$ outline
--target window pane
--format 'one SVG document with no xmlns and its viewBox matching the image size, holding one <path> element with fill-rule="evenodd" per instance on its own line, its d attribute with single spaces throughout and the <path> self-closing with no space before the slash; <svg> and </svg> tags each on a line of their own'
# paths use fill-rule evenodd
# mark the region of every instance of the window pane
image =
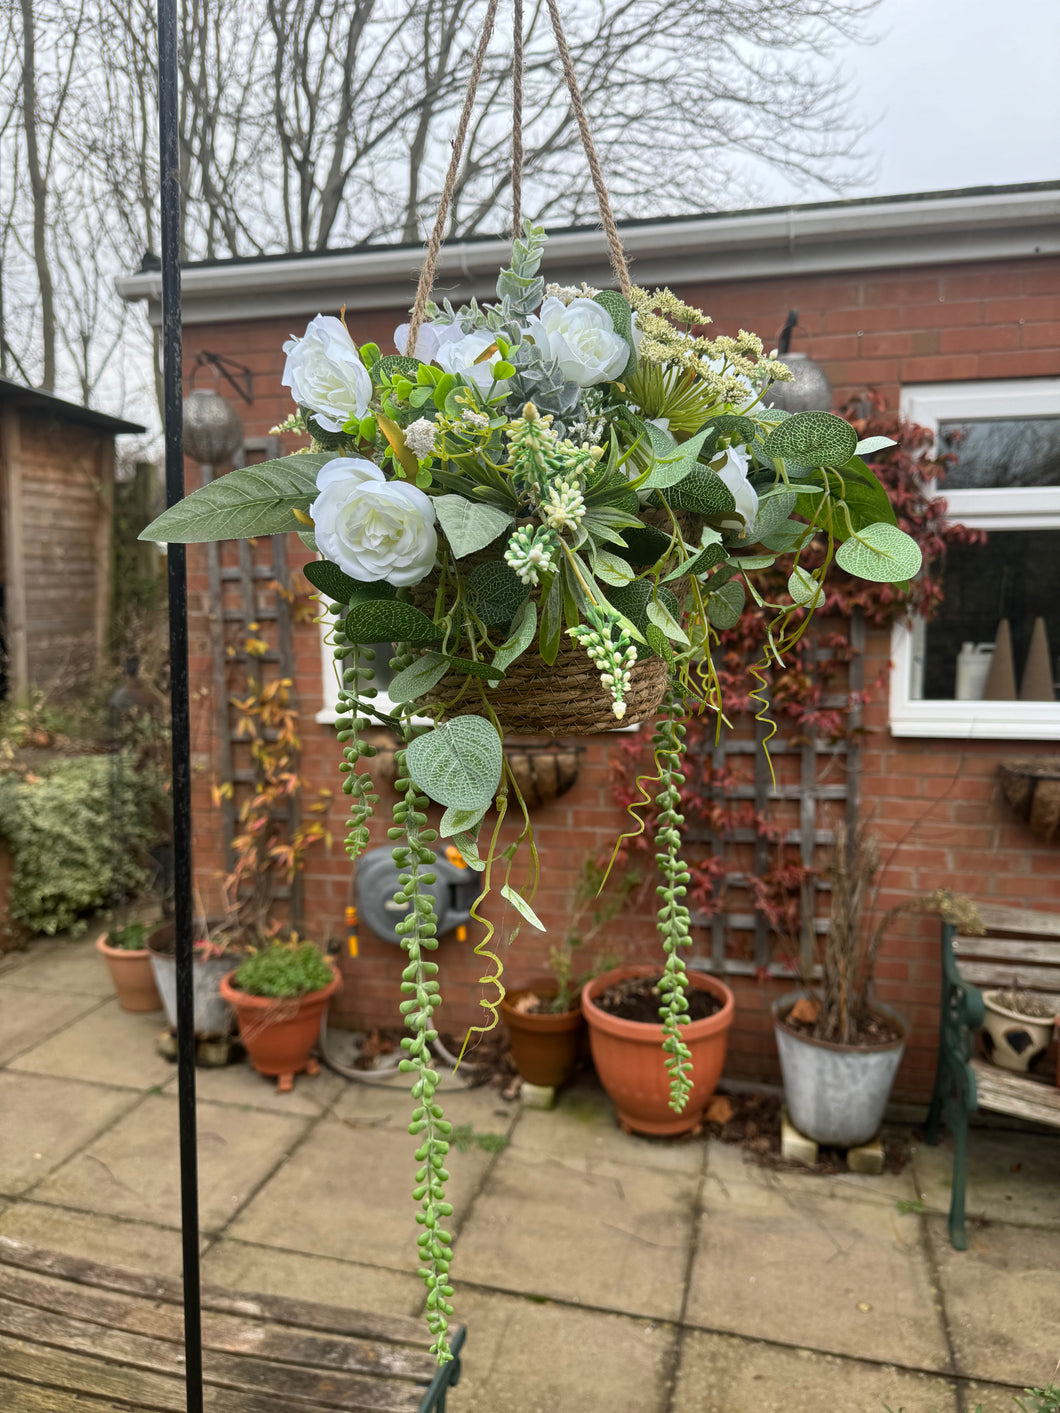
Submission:
<svg viewBox="0 0 1060 1413">
<path fill-rule="evenodd" d="M 380 693 L 385 693 L 395 674 L 394 670 L 390 666 L 390 662 L 394 655 L 394 644 L 389 642 L 368 645 L 375 655 L 374 661 L 371 665 L 373 669 L 371 683 Z"/>
<path fill-rule="evenodd" d="M 984 674 L 1001 617 L 1008 617 L 1011 626 L 1017 696 L 1027 658 L 1033 624 L 1039 615 L 1045 619 L 1054 689 L 1060 682 L 1060 530 L 989 531 L 986 545 L 949 546 L 941 574 L 945 598 L 935 618 L 926 625 L 922 696 L 929 699 L 981 699 Z M 958 694 L 957 681 L 959 658 L 964 665 L 961 675 L 965 689 Z"/>
<path fill-rule="evenodd" d="M 1031 487 L 1060 485 L 1060 417 L 1014 420 L 987 420 L 941 421 L 938 426 L 941 449 L 958 457 L 946 472 L 944 491 L 990 487 Z"/>
</svg>

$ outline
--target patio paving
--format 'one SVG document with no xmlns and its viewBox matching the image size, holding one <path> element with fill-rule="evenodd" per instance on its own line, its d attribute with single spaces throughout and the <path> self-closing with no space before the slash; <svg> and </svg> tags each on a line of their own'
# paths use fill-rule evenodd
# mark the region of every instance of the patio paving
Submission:
<svg viewBox="0 0 1060 1413">
<path fill-rule="evenodd" d="M 975 1130 L 969 1174 L 969 1251 L 953 1252 L 946 1235 L 950 1154 L 912 1142 L 912 1162 L 898 1175 L 829 1177 L 758 1167 L 741 1150 L 702 1139 L 667 1142 L 628 1137 L 617 1129 L 610 1104 L 592 1081 L 581 1081 L 552 1113 L 522 1111 L 490 1090 L 447 1092 L 445 1109 L 461 1134 L 450 1155 L 457 1317 L 470 1326 L 463 1379 L 450 1398 L 451 1413 L 751 1413 L 974 1413 L 1015 1413 L 1012 1395 L 1026 1384 L 1049 1382 L 1060 1354 L 1060 1136 L 1043 1132 Z M 89 941 L 44 943 L 0 962 L 0 1234 L 145 1271 L 179 1273 L 175 1074 L 153 1051 L 160 1017 L 126 1015 L 114 1003 L 103 966 Z M 288 1096 L 242 1066 L 199 1073 L 203 1278 L 229 1286 L 406 1314 L 420 1312 L 405 1093 L 399 1088 L 357 1086 L 329 1073 L 299 1080 Z"/>
</svg>

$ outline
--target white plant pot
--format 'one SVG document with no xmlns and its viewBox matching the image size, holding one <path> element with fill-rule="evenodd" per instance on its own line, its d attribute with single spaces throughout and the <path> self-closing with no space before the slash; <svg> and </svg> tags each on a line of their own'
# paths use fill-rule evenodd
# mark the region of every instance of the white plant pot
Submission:
<svg viewBox="0 0 1060 1413">
<path fill-rule="evenodd" d="M 901 1027 L 900 1037 L 886 1044 L 873 1046 L 844 1046 L 796 1034 L 779 1024 L 802 993 L 793 993 L 776 1000 L 772 1009 L 786 1102 L 790 1119 L 798 1131 L 819 1143 L 848 1149 L 869 1142 L 879 1131 L 909 1030 L 907 1022 L 889 1007 L 876 1001 L 872 1009 Z"/>
<path fill-rule="evenodd" d="M 996 1065 L 1014 1072 L 1025 1073 L 1048 1047 L 1055 1022 L 1053 1018 L 1030 1017 L 1001 1005 L 998 999 L 1002 992 L 990 991 L 983 994 L 984 1005 L 983 1038 L 987 1058 Z"/>
</svg>

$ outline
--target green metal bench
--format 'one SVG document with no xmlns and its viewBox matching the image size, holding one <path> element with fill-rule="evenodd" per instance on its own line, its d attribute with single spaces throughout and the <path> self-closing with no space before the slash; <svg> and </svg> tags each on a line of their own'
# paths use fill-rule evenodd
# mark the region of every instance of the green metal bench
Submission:
<svg viewBox="0 0 1060 1413">
<path fill-rule="evenodd" d="M 926 1143 L 938 1144 L 943 1123 L 949 1128 L 954 1140 L 954 1160 L 949 1219 L 949 1236 L 954 1249 L 966 1250 L 965 1210 L 969 1116 L 982 1109 L 1060 1128 L 1060 1089 L 1042 1078 L 1005 1071 L 975 1056 L 975 1031 L 983 1022 L 984 1004 L 979 985 L 989 989 L 1018 987 L 1038 993 L 1055 994 L 1060 1011 L 1060 914 L 976 904 L 987 935 L 974 937 L 961 935 L 954 923 L 944 922 L 942 930 L 943 977 L 938 1062 L 933 1094 L 924 1133 Z"/>
</svg>

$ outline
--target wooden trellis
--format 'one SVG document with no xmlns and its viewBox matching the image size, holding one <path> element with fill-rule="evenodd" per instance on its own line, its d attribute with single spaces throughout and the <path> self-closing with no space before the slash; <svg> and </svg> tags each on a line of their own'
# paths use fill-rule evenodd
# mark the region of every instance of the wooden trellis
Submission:
<svg viewBox="0 0 1060 1413">
<path fill-rule="evenodd" d="M 816 936 L 828 931 L 828 918 L 818 914 L 829 886 L 825 872 L 834 835 L 830 822 L 841 812 L 850 828 L 857 823 L 859 804 L 860 746 L 856 735 L 832 744 L 810 735 L 798 739 L 785 727 L 768 743 L 778 783 L 774 787 L 764 746 L 769 729 L 765 723 L 753 722 L 753 730 L 723 729 L 719 739 L 707 738 L 702 749 L 703 789 L 714 800 L 751 802 L 757 816 L 797 811 L 797 819 L 780 826 L 782 848 L 797 854 L 800 864 L 813 872 L 801 883 L 799 957 L 804 976 L 813 969 Z M 702 931 L 694 932 L 700 964 L 716 974 L 795 976 L 796 967 L 774 955 L 776 938 L 765 915 L 759 909 L 730 909 L 724 897 L 719 911 L 693 913 L 694 928 L 707 930 L 710 951 L 703 956 Z M 688 842 L 705 846 L 716 856 L 735 865 L 724 870 L 724 893 L 747 889 L 748 869 L 759 877 L 771 867 L 774 845 L 751 825 L 719 832 L 709 829 L 689 829 Z M 860 725 L 861 712 L 857 697 L 864 685 L 865 623 L 860 612 L 850 621 L 850 643 L 854 653 L 848 666 L 846 691 L 824 696 L 822 706 L 845 710 L 852 734 Z M 742 783 L 725 787 L 712 783 L 718 772 L 752 759 L 754 773 Z M 817 649 L 815 661 L 831 661 L 833 654 L 828 649 Z M 740 936 L 751 939 L 751 947 L 740 943 Z M 746 867 L 738 867 L 741 852 Z"/>
<path fill-rule="evenodd" d="M 220 780 L 233 784 L 232 794 L 224 793 L 221 802 L 226 867 L 231 867 L 240 799 L 257 785 L 257 776 L 253 764 L 242 761 L 244 739 L 237 734 L 237 715 L 231 703 L 238 687 L 233 678 L 241 670 L 251 691 L 258 691 L 269 675 L 294 680 L 294 636 L 285 535 L 273 535 L 254 540 L 215 542 L 207 544 L 210 636 L 217 745 L 217 772 Z M 281 445 L 277 436 L 248 437 L 232 461 L 235 468 L 281 455 Z M 274 887 L 273 898 L 287 902 L 292 925 L 299 930 L 304 923 L 301 875 L 297 871 L 290 888 Z M 278 814 L 291 838 L 301 822 L 297 798 L 291 797 Z M 246 651 L 247 639 L 267 635 L 268 650 L 256 656 Z M 203 484 L 213 480 L 213 467 L 202 466 Z"/>
</svg>

